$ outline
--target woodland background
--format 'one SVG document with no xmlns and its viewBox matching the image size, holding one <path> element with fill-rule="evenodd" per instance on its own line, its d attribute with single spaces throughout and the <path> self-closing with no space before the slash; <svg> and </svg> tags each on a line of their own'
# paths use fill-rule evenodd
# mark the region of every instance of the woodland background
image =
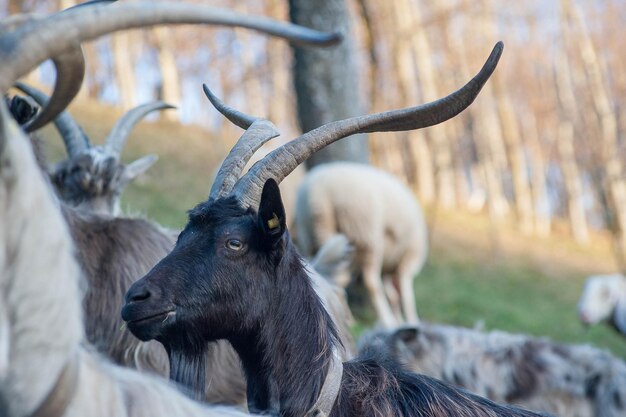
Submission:
<svg viewBox="0 0 626 417">
<path fill-rule="evenodd" d="M 575 304 L 585 274 L 626 270 L 626 54 L 626 1 L 529 0 L 524 2 L 485 0 L 349 0 L 349 25 L 357 75 L 354 107 L 364 112 L 382 111 L 428 102 L 456 90 L 477 72 L 497 40 L 504 40 L 506 50 L 496 72 L 470 110 L 442 125 L 417 132 L 369 135 L 369 162 L 392 172 L 410 185 L 426 208 L 434 247 L 428 266 L 415 284 L 419 310 L 428 319 L 471 325 L 482 320 L 488 327 L 548 335 L 560 340 L 598 343 L 624 355 L 624 342 L 602 328 L 585 332 L 576 321 Z M 70 109 L 97 141 L 111 127 L 120 111 L 156 98 L 178 105 L 180 110 L 164 112 L 159 122 L 139 128 L 127 153 L 157 152 L 162 159 L 146 178 L 127 192 L 126 206 L 173 227 L 184 223 L 184 211 L 202 199 L 209 187 L 211 172 L 240 133 L 211 109 L 200 86 L 205 82 L 229 105 L 272 120 L 288 139 L 299 133 L 292 69 L 292 50 L 286 43 L 243 30 L 185 26 L 126 32 L 84 45 L 89 69 L 80 98 Z M 215 0 L 209 4 L 289 21 L 287 0 Z M 0 0 L 0 13 L 58 10 L 73 5 L 75 1 Z M 50 85 L 55 74 L 46 64 L 28 77 L 36 84 Z"/>
</svg>

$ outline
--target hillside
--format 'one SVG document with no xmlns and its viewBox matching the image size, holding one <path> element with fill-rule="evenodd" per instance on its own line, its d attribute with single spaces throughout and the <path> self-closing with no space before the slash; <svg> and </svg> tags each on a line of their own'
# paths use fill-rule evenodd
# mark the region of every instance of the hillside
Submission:
<svg viewBox="0 0 626 417">
<path fill-rule="evenodd" d="M 591 343 L 607 348 L 622 356 L 626 356 L 626 339 L 619 336 L 605 326 L 596 326 L 586 331 L 577 321 L 575 306 L 585 277 L 590 273 L 610 272 L 614 267 L 605 237 L 597 236 L 590 248 L 578 247 L 559 236 L 546 239 L 523 237 L 513 231 L 496 231 L 483 216 L 435 211 L 428 211 L 432 248 L 426 268 L 415 282 L 418 309 L 423 319 L 471 326 L 481 321 L 487 329 L 499 329 L 548 336 L 559 341 Z M 228 130 L 234 136 L 225 141 L 200 129 L 167 122 L 144 122 L 135 129 L 122 157 L 127 162 L 147 153 L 156 153 L 161 159 L 146 175 L 128 189 L 122 202 L 125 212 L 139 213 L 170 227 L 180 227 L 184 224 L 187 210 L 206 198 L 216 164 L 223 158 L 236 135 L 236 130 Z M 77 101 L 70 110 L 95 142 L 102 140 L 122 112 L 99 104 Z M 61 149 L 59 139 L 50 127 L 43 134 L 50 146 L 51 161 L 57 159 Z M 371 316 L 371 311 L 358 311 L 362 323 L 356 331 L 361 331 Z"/>
</svg>

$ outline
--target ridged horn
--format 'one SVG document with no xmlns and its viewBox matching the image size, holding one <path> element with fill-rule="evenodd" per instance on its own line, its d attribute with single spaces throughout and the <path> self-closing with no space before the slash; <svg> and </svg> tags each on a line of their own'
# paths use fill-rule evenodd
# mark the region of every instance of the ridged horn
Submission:
<svg viewBox="0 0 626 417">
<path fill-rule="evenodd" d="M 119 157 L 127 140 L 129 135 L 136 124 L 147 115 L 152 112 L 157 110 L 174 109 L 177 107 L 161 101 L 157 101 L 137 106 L 124 114 L 118 121 L 112 129 L 104 142 L 104 146 L 108 148 L 113 154 Z"/>
<path fill-rule="evenodd" d="M 213 94 L 205 83 L 203 89 L 207 97 L 214 107 L 231 122 L 237 126 L 246 130 L 233 147 L 221 165 L 216 176 L 209 195 L 209 199 L 215 199 L 226 196 L 232 191 L 233 187 L 238 180 L 244 168 L 254 153 L 268 141 L 280 135 L 275 126 L 267 120 L 248 115 L 229 107 Z"/>
<path fill-rule="evenodd" d="M 232 194 L 246 207 L 258 208 L 260 198 L 263 186 L 268 179 L 273 178 L 278 184 L 301 163 L 317 151 L 340 139 L 359 133 L 401 131 L 414 130 L 439 124 L 457 115 L 473 102 L 495 69 L 503 50 L 503 42 L 497 42 L 489 57 L 479 73 L 463 87 L 450 95 L 430 103 L 410 108 L 354 117 L 347 119 L 328 123 L 301 136 L 275 150 L 258 162 L 236 183 Z"/>
</svg>

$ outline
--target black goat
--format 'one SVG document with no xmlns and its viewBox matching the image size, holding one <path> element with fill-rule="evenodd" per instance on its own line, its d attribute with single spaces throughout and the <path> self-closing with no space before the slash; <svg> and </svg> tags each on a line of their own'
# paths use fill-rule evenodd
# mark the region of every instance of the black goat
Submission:
<svg viewBox="0 0 626 417">
<path fill-rule="evenodd" d="M 286 228 L 285 213 L 277 183 L 313 152 L 338 139 L 360 132 L 416 129 L 441 122 L 456 115 L 471 103 L 494 70 L 503 47 L 499 43 L 480 73 L 461 90 L 439 101 L 415 108 L 334 122 L 306 134 L 271 153 L 255 165 L 250 172 L 237 181 L 240 171 L 255 148 L 277 134 L 270 122 L 255 119 L 226 107 L 205 88 L 206 93 L 217 108 L 236 124 L 248 129 L 224 163 L 208 199 L 190 211 L 188 224 L 180 234 L 174 250 L 128 291 L 122 315 L 130 330 L 142 340 L 157 339 L 167 348 L 176 379 L 197 391 L 203 390 L 203 359 L 207 341 L 227 339 L 241 358 L 248 384 L 248 403 L 250 411 L 293 417 L 300 416 L 537 416 L 531 412 L 496 404 L 488 400 L 454 388 L 432 378 L 408 372 L 397 364 L 369 352 L 342 365 L 337 356 L 339 346 L 335 326 L 312 287 L 310 280 Z"/>
</svg>

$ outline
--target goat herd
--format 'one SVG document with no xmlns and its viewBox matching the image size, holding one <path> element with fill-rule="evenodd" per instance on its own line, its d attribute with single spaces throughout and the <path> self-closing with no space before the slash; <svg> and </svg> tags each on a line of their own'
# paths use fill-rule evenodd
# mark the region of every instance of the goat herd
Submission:
<svg viewBox="0 0 626 417">
<path fill-rule="evenodd" d="M 496 67 L 504 46 L 498 42 L 481 71 L 460 90 L 439 100 L 421 106 L 336 121 L 309 132 L 273 150 L 243 173 L 254 152 L 279 133 L 270 121 L 246 115 L 225 105 L 205 86 L 207 97 L 219 112 L 245 131 L 220 167 L 207 200 L 190 209 L 187 226 L 178 233 L 141 218 L 121 216 L 118 200 L 125 186 L 157 160 L 150 155 L 125 166 L 119 156 L 132 127 L 149 112 L 172 107 L 160 102 L 140 106 L 121 117 L 102 146 L 93 145 L 65 109 L 80 89 L 85 69 L 80 43 L 114 31 L 157 24 L 202 23 L 246 27 L 302 45 L 327 46 L 340 42 L 341 36 L 204 6 L 160 1 L 120 3 L 108 6 L 97 0 L 53 15 L 15 15 L 0 21 L 0 86 L 6 97 L 0 103 L 0 415 L 9 417 L 114 416 L 244 416 L 243 405 L 252 413 L 297 417 L 332 416 L 545 416 L 518 407 L 564 416 L 626 416 L 626 363 L 590 346 L 569 346 L 523 336 L 419 323 L 412 291 L 413 278 L 426 261 L 426 229 L 419 204 L 395 179 L 371 168 L 344 163 L 318 167 L 304 178 L 294 204 L 283 204 L 279 183 L 313 153 L 333 142 L 356 133 L 410 130 L 431 126 L 454 117 L 471 104 Z M 349 258 L 353 258 L 385 330 L 368 333 L 356 347 L 350 335 L 351 316 L 343 288 L 352 274 Z M 68 158 L 50 169 L 33 132 L 53 120 L 66 146 Z M 49 58 L 58 72 L 51 97 L 16 80 Z M 581 301 L 581 313 L 588 321 L 601 319 L 598 312 Z M 288 231 L 287 224 L 294 225 L 305 259 L 300 256 Z M 6 96 L 12 86 L 28 96 Z M 616 327 L 624 329 L 624 319 L 615 318 Z"/>
</svg>

